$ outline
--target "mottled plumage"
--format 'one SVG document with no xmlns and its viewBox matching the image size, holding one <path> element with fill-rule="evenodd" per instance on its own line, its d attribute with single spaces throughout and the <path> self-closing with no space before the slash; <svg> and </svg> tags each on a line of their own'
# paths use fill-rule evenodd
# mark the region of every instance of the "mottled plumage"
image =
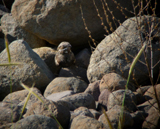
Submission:
<svg viewBox="0 0 160 129">
<path fill-rule="evenodd" d="M 57 50 L 55 57 L 55 64 L 58 66 L 67 67 L 73 65 L 75 62 L 75 57 L 72 51 L 71 50 L 71 44 L 68 42 L 61 42 L 58 47 Z"/>
</svg>

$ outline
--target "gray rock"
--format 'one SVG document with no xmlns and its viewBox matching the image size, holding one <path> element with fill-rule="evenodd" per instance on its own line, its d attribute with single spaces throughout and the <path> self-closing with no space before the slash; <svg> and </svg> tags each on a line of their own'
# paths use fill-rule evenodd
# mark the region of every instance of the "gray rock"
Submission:
<svg viewBox="0 0 160 129">
<path fill-rule="evenodd" d="M 71 121 L 70 128 L 71 129 L 106 129 L 105 125 L 102 123 L 93 118 L 86 116 L 80 115 L 76 117 L 72 120 L 74 121 Z"/>
<path fill-rule="evenodd" d="M 141 28 L 138 31 L 136 19 L 135 17 L 128 19 L 111 34 L 107 36 L 106 37 L 106 38 L 100 42 L 91 56 L 90 61 L 87 72 L 87 76 L 89 81 L 92 82 L 99 80 L 106 74 L 112 72 L 114 72 L 118 74 L 127 79 L 129 70 L 132 62 L 134 58 L 138 53 L 142 46 L 143 41 L 144 42 L 148 42 L 147 38 L 145 38 L 150 32 L 148 26 L 146 28 L 145 23 L 147 26 L 149 21 L 149 25 L 150 27 L 154 20 L 154 24 L 153 28 L 157 28 L 152 32 L 152 36 L 154 36 L 154 40 L 152 40 L 153 52 L 153 64 L 155 64 L 159 61 L 160 55 L 160 51 L 157 51 L 160 47 L 158 43 L 158 38 L 160 34 L 158 30 L 159 30 L 160 25 L 158 24 L 159 22 L 159 18 L 155 17 L 147 16 L 143 16 L 145 17 L 138 17 L 137 19 Z M 139 59 L 134 68 L 133 71 L 134 79 L 131 75 L 130 81 L 134 82 L 135 84 L 135 80 L 140 85 L 144 85 L 150 81 L 148 71 L 146 64 L 141 62 L 145 62 L 145 59 L 143 54 L 142 54 Z M 150 47 L 148 47 L 145 51 L 148 58 L 148 62 L 150 67 Z M 160 64 L 158 64 L 154 69 L 154 77 L 159 74 L 159 68 Z M 142 34 L 142 43 L 140 37 Z M 139 36 L 139 32 L 140 30 L 140 34 Z"/>
<path fill-rule="evenodd" d="M 95 101 L 92 95 L 91 95 L 87 93 L 77 93 L 77 94 L 69 96 L 66 97 L 61 99 L 61 100 L 66 101 L 71 103 L 77 108 L 82 106 L 85 107 L 93 109 L 95 109 Z"/>
<path fill-rule="evenodd" d="M 20 86 L 20 81 L 27 85 L 31 87 L 34 82 L 35 82 L 35 87 L 36 87 L 41 90 L 45 90 L 44 89 L 50 82 L 54 77 L 54 76 L 40 57 L 35 53 L 32 50 L 26 42 L 22 40 L 17 40 L 13 42 L 12 42 L 9 46 L 11 58 L 11 61 L 14 62 L 20 63 L 20 65 L 15 65 L 10 67 L 10 68 L 7 66 L 0 67 L 0 100 L 2 100 L 6 95 L 10 93 L 10 78 L 11 76 L 12 84 L 12 90 L 13 92 L 16 91 L 23 89 L 21 85 Z M 6 63 L 8 62 L 8 58 L 6 49 L 0 53 L 0 62 L 1 64 Z"/>
<path fill-rule="evenodd" d="M 26 31 L 21 28 L 12 16 L 11 14 L 5 14 L 1 19 L 1 27 L 3 31 L 3 32 L 5 35 L 9 35 L 9 39 L 8 37 L 9 42 L 11 42 L 17 39 L 22 39 L 26 41 L 29 45 L 31 48 L 35 48 L 44 46 L 46 45 L 46 41 L 42 40 L 44 39 L 39 39 L 37 36 Z"/>
<path fill-rule="evenodd" d="M 11 126 L 11 129 L 35 129 L 33 128 L 37 129 L 35 128 L 39 129 L 37 128 L 44 129 L 59 129 L 59 127 L 56 121 L 53 119 L 49 117 L 42 115 L 33 115 L 29 116 L 15 123 Z"/>
<path fill-rule="evenodd" d="M 44 95 L 46 97 L 54 93 L 60 92 L 68 90 L 71 90 L 75 93 L 83 92 L 87 87 L 87 84 L 83 81 L 74 77 L 57 77 L 51 82 L 50 83 L 45 90 Z"/>
<path fill-rule="evenodd" d="M 45 62 L 51 71 L 53 73 L 57 75 L 60 69 L 60 67 L 56 66 L 55 61 L 54 57 L 55 59 L 56 50 L 53 49 L 49 47 L 39 47 L 41 48 L 36 48 L 32 50 L 39 55 L 41 59 Z"/>
<path fill-rule="evenodd" d="M 114 106 L 110 111 L 109 109 L 106 113 L 112 125 L 113 129 L 117 129 L 118 127 L 119 119 L 121 111 L 121 106 L 115 105 L 117 106 Z M 123 111 L 123 125 L 122 129 L 123 128 L 131 127 L 133 125 L 133 121 L 134 122 L 132 117 L 129 112 L 125 111 Z M 103 114 L 99 117 L 98 121 L 99 121 L 106 125 L 107 129 L 109 128 L 109 125 L 107 120 L 106 119 L 105 115 Z"/>
<path fill-rule="evenodd" d="M 71 111 L 74 111 L 76 108 L 74 105 L 69 102 L 63 101 L 64 100 L 59 100 L 55 102 L 58 104 L 60 104 L 67 108 Z"/>
<path fill-rule="evenodd" d="M 115 106 L 116 105 L 122 106 L 123 99 L 124 97 L 124 93 L 125 95 L 124 108 L 126 110 L 130 112 L 132 112 L 136 110 L 137 109 L 136 107 L 137 99 L 133 92 L 131 90 L 127 90 L 125 94 L 125 91 L 126 90 L 119 90 L 112 92 L 109 96 L 107 106 L 108 110 Z"/>
<path fill-rule="evenodd" d="M 93 1 L 88 1 L 84 0 L 78 1 L 67 1 L 69 0 L 57 1 L 52 2 L 49 0 L 44 0 L 43 2 L 37 1 L 28 0 L 28 1 L 24 0 L 18 1 L 20 0 L 15 0 L 15 1 L 12 7 L 12 11 L 11 11 L 13 16 L 24 29 L 36 35 L 40 38 L 45 40 L 52 44 L 58 45 L 61 41 L 67 41 L 71 43 L 73 47 L 74 46 L 80 47 L 81 46 L 88 45 L 88 40 L 90 40 L 88 36 L 88 32 L 85 30 L 84 21 L 83 23 L 80 7 L 81 6 L 87 26 L 91 32 L 93 38 L 96 40 L 102 39 L 105 32 L 104 28 L 105 27 L 101 25 L 101 21 L 100 18 L 96 15 L 98 15 L 94 4 Z M 119 9 L 115 8 L 118 6 L 111 0 L 107 2 L 110 9 L 112 11 L 114 16 L 122 22 L 126 19 Z M 95 0 L 95 3 L 102 18 L 106 19 L 102 5 L 101 1 L 97 0 Z M 130 1 L 120 1 L 121 5 L 129 10 L 131 10 L 132 6 L 132 2 Z M 125 15 L 130 16 L 133 14 L 126 12 L 125 10 Z M 110 16 L 108 18 L 112 23 L 112 17 Z M 106 26 L 110 26 L 107 23 Z M 105 19 L 104 21 L 106 23 Z"/>
<path fill-rule="evenodd" d="M 68 90 L 64 91 L 55 93 L 51 93 L 53 94 L 47 96 L 46 99 L 54 101 L 57 101 L 67 96 L 73 95 L 75 93 L 71 90 Z"/>
<path fill-rule="evenodd" d="M 20 116 L 22 109 L 21 111 L 22 107 L 16 105 L 11 103 L 1 102 L 0 103 L 0 126 L 5 125 L 9 123 L 15 122 L 19 120 Z"/>
<path fill-rule="evenodd" d="M 58 104 L 55 102 L 47 100 L 46 99 L 43 103 L 39 101 L 35 103 L 29 108 L 24 116 L 25 117 L 32 115 L 44 115 L 50 117 L 54 119 L 54 117 L 57 119 L 62 126 L 63 128 L 67 128 L 69 123 L 70 117 L 70 113 L 68 109 L 69 108 L 67 108 L 60 104 Z"/>
<path fill-rule="evenodd" d="M 93 114 L 94 118 L 98 120 L 99 116 L 103 114 L 99 112 L 94 109 L 89 109 L 92 114 Z"/>
</svg>

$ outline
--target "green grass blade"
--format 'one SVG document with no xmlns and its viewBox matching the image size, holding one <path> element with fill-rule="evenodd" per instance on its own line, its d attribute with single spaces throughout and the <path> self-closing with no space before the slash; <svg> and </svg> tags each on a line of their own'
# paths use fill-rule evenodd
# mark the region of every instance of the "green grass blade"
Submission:
<svg viewBox="0 0 160 129">
<path fill-rule="evenodd" d="M 126 91 L 128 90 L 128 86 L 130 78 L 131 75 L 135 65 L 136 65 L 137 62 L 145 48 L 147 44 L 145 42 L 142 47 L 138 53 L 137 55 L 132 62 L 131 66 L 130 67 L 129 73 L 126 86 L 124 95 L 122 103 L 121 114 L 120 112 L 119 124 L 118 128 L 120 129 L 124 128 L 122 127 L 123 125 L 123 114 L 124 106 Z"/>
<path fill-rule="evenodd" d="M 5 36 L 5 44 L 8 56 L 8 62 L 10 63 L 11 62 L 11 58 L 9 48 L 9 44 L 6 34 Z"/>
<path fill-rule="evenodd" d="M 0 66 L 10 66 L 17 65 L 21 65 L 23 63 L 3 63 L 5 64 L 0 64 Z"/>
</svg>

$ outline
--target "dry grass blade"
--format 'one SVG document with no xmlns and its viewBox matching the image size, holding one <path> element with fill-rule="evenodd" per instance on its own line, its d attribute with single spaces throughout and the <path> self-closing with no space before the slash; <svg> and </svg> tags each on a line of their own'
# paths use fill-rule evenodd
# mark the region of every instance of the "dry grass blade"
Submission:
<svg viewBox="0 0 160 129">
<path fill-rule="evenodd" d="M 146 42 L 145 42 L 140 50 L 137 55 L 134 59 L 130 67 L 129 73 L 126 86 L 124 96 L 123 98 L 121 111 L 119 121 L 119 127 L 118 125 L 119 129 L 122 129 L 123 127 L 123 119 L 124 121 L 123 116 L 124 105 L 126 92 L 128 90 L 128 86 L 130 78 L 131 75 L 135 65 L 136 65 L 136 64 L 142 53 L 146 47 L 147 43 L 146 45 Z"/>
<path fill-rule="evenodd" d="M 5 44 L 8 56 L 8 62 L 11 63 L 11 58 L 9 48 L 9 44 L 6 34 L 5 37 Z"/>
<path fill-rule="evenodd" d="M 37 98 L 43 103 L 45 102 L 31 89 L 34 87 L 30 88 L 28 87 L 21 82 L 20 81 L 21 86 L 25 89 L 29 91 L 29 94 L 32 94 Z M 51 111 L 51 113 L 52 115 L 58 124 L 59 125 L 59 129 L 63 129 L 63 128 L 57 119 L 53 114 Z M 27 104 L 27 103 L 29 99 L 30 95 L 28 95 L 27 98 L 26 102 L 25 102 L 24 106 L 27 106 L 25 104 Z M 48 107 L 45 105 L 48 110 L 49 111 Z M 34 86 L 34 85 L 33 84 L 33 86 Z"/>
<path fill-rule="evenodd" d="M 109 125 L 109 128 L 112 129 L 113 129 L 113 127 L 106 113 L 104 108 L 102 107 L 103 114 L 104 114 L 107 121 Z"/>
</svg>

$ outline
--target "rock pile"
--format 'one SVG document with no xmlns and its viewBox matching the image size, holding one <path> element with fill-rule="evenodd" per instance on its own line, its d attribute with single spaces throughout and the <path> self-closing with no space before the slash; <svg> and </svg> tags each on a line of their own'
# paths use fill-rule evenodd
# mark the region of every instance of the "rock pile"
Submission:
<svg viewBox="0 0 160 129">
<path fill-rule="evenodd" d="M 2 16 L 0 30 L 2 29 L 0 36 L 0 42 L 4 44 L 4 33 L 10 42 L 9 47 L 12 63 L 20 63 L 16 65 L 9 66 L 5 65 L 0 67 L 0 129 L 18 128 L 19 129 L 31 128 L 32 129 L 37 128 L 48 129 L 52 128 L 57 129 L 61 127 L 65 129 L 109 129 L 109 124 L 103 111 L 105 111 L 114 129 L 118 128 L 120 115 L 123 115 L 123 121 L 122 128 L 129 129 L 144 129 L 149 128 L 151 129 L 160 128 L 159 115 L 159 105 L 156 99 L 160 100 L 160 83 L 153 86 L 150 85 L 150 81 L 148 67 L 154 66 L 153 75 L 156 78 L 159 73 L 159 69 L 160 51 L 159 41 L 160 31 L 159 18 L 150 16 L 138 17 L 133 17 L 124 21 L 124 17 L 115 9 L 115 15 L 124 23 L 117 28 L 114 32 L 102 39 L 104 32 L 95 7 L 99 8 L 99 14 L 103 13 L 102 3 L 97 0 L 95 2 L 82 0 L 81 1 L 65 0 L 61 1 L 59 0 L 52 2 L 49 0 L 43 0 L 39 1 L 35 0 L 15 0 L 10 13 L 9 12 Z M 61 41 L 66 41 L 71 43 L 73 47 L 76 60 L 74 65 L 66 67 L 56 66 L 54 60 L 56 53 L 56 47 Z M 80 8 L 81 5 L 88 27 L 91 28 L 91 32 L 96 40 L 102 40 L 98 45 L 92 53 L 90 48 L 84 47 L 87 43 L 89 38 L 84 26 Z M 142 43 L 148 43 L 149 41 L 152 45 L 148 45 L 136 64 L 134 68 L 127 89 L 126 86 L 129 69 L 134 58 L 142 47 Z M 21 82 L 30 87 L 35 83 L 33 90 L 41 99 L 41 101 L 32 94 L 22 114 L 22 109 L 27 99 L 29 92 L 23 89 L 20 83 Z M 4 46 L 0 44 L 0 64 L 4 64 L 8 63 L 8 58 L 7 51 Z M 125 2 L 120 3 L 129 9 L 132 5 L 129 1 Z M 149 40 L 147 33 L 154 38 Z M 124 101 L 124 109 L 122 113 L 122 104 Z M 111 2 L 108 6 L 114 8 Z M 113 18 L 109 16 L 109 21 Z M 149 30 L 154 27 L 153 31 Z M 137 19 L 139 23 L 137 27 Z M 150 51 L 152 46 L 152 54 Z"/>
</svg>

